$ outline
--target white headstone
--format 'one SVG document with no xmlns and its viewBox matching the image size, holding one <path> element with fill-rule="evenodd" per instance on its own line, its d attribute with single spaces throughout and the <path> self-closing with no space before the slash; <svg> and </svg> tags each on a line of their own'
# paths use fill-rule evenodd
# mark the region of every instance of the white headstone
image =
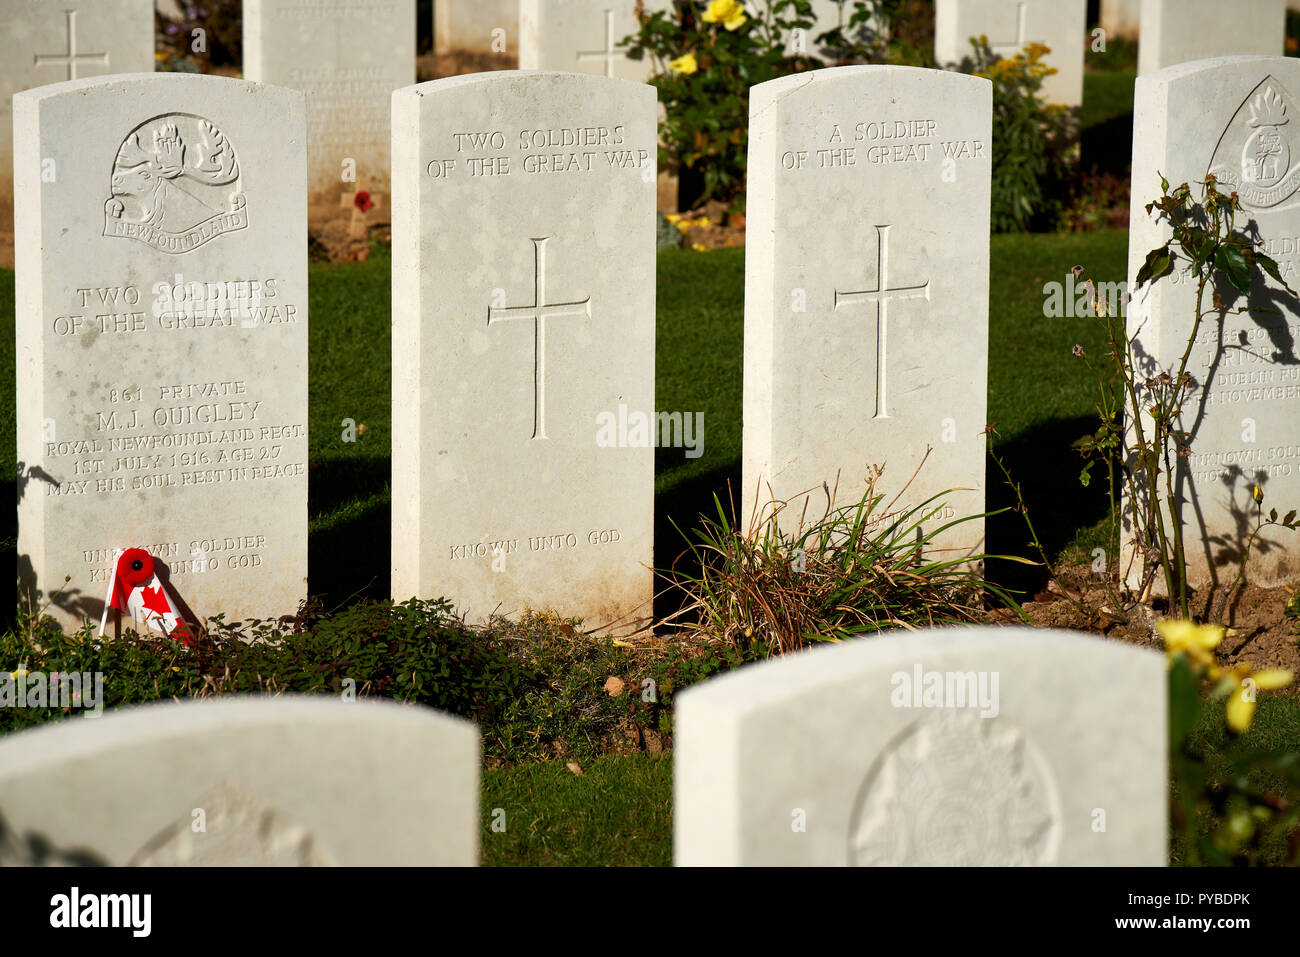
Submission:
<svg viewBox="0 0 1300 957">
<path fill-rule="evenodd" d="M 674 863 L 680 865 L 728 866 L 1163 865 L 1166 861 L 1166 664 L 1159 653 L 1076 633 L 1026 628 L 968 627 L 925 632 L 896 632 L 799 653 L 710 680 L 681 694 L 676 704 L 674 752 Z"/>
<path fill-rule="evenodd" d="M 154 21 L 152 0 L 70 0 L 64 4 L 41 0 L 4 0 L 0 7 L 5 22 L 0 34 L 0 268 L 13 266 L 13 119 L 10 100 L 16 92 L 45 84 L 115 73 L 152 72 L 154 64 Z"/>
<path fill-rule="evenodd" d="M 1136 275 L 1148 252 L 1166 242 L 1169 232 L 1144 210 L 1145 204 L 1159 198 L 1161 174 L 1174 187 L 1186 181 L 1201 200 L 1200 181 L 1213 173 L 1223 193 L 1237 191 L 1243 208 L 1236 225 L 1258 231 L 1264 253 L 1277 260 L 1282 277 L 1294 290 L 1300 281 L 1300 60 L 1280 57 L 1232 57 L 1184 64 L 1139 77 L 1136 83 L 1128 280 L 1132 296 L 1127 321 L 1140 359 L 1153 358 L 1160 368 L 1175 375 L 1196 314 L 1194 278 L 1182 271 L 1135 289 Z M 1257 519 L 1251 489 L 1257 482 L 1265 492 L 1264 515 L 1274 506 L 1281 514 L 1300 506 L 1300 447 L 1296 443 L 1296 423 L 1300 415 L 1300 363 L 1296 342 L 1300 332 L 1300 304 L 1271 278 L 1252 289 L 1250 314 L 1207 317 L 1186 370 L 1205 387 L 1193 390 L 1186 408 L 1196 426 L 1189 459 L 1184 459 L 1183 497 L 1189 580 L 1229 585 L 1237 576 L 1240 552 Z M 1249 578 L 1258 585 L 1300 581 L 1293 532 L 1266 530 L 1249 555 Z M 1141 565 L 1125 550 L 1126 575 L 1137 575 Z M 1247 302 L 1229 297 L 1226 282 L 1222 287 L 1229 310 L 1240 310 Z M 1144 365 L 1143 376 L 1157 373 Z"/>
<path fill-rule="evenodd" d="M 37 841 L 50 845 L 52 863 L 66 862 L 63 855 L 80 853 L 106 865 L 181 866 L 474 866 L 478 857 L 479 734 L 472 723 L 422 707 L 371 701 L 346 702 L 321 696 L 243 697 L 148 704 L 93 718 L 72 719 L 0 738 L 0 816 L 9 831 L 8 847 L 0 846 L 0 864 L 43 863 L 30 850 Z"/>
<path fill-rule="evenodd" d="M 746 528 L 753 506 L 788 500 L 815 489 L 810 515 L 823 506 L 822 485 L 839 483 L 839 506 L 860 500 L 871 466 L 887 467 L 879 492 L 896 493 L 933 449 L 900 508 L 956 488 L 938 519 L 984 512 L 991 105 L 989 81 L 946 71 L 887 66 L 824 69 L 771 81 L 751 88 L 746 270 L 743 468 Z M 974 520 L 950 532 L 945 546 L 964 551 L 982 544 L 983 523 Z"/>
<path fill-rule="evenodd" d="M 1149 73 L 1180 63 L 1208 58 L 1241 55 L 1281 55 L 1285 50 L 1285 0 L 1236 0 L 1228 7 L 1218 0 L 1142 0 L 1138 68 L 1139 74 Z"/>
<path fill-rule="evenodd" d="M 935 59 L 940 64 L 959 63 L 972 57 L 971 38 L 986 36 L 993 53 L 1005 58 L 1013 57 L 1029 43 L 1043 44 L 1052 50 L 1042 60 L 1058 72 L 1044 79 L 1042 90 L 1046 102 L 1079 108 L 1083 94 L 1083 64 L 1086 42 L 1086 0 L 935 0 Z"/>
<path fill-rule="evenodd" d="M 521 69 L 554 70 L 581 73 L 644 82 L 654 73 L 654 61 L 648 57 L 637 60 L 630 59 L 625 48 L 616 45 L 625 38 L 639 31 L 635 0 L 519 0 L 520 37 L 519 64 Z M 666 0 L 647 0 L 642 4 L 648 14 L 668 7 Z"/>
<path fill-rule="evenodd" d="M 388 221 L 390 205 L 389 148 L 389 108 L 392 91 L 415 81 L 415 0 L 244 0 L 243 64 L 245 78 L 305 91 L 308 103 L 308 180 L 313 224 L 352 215 L 354 207 L 367 214 L 369 221 Z M 367 193 L 357 207 L 357 193 Z"/>
<path fill-rule="evenodd" d="M 437 53 L 462 52 L 485 54 L 515 54 L 519 45 L 519 0 L 434 0 L 435 32 L 435 49 Z"/>
<path fill-rule="evenodd" d="M 1101 0 L 1099 25 L 1106 33 L 1108 41 L 1115 37 L 1119 37 L 1134 40 L 1139 37 L 1140 15 L 1142 0 Z"/>
<path fill-rule="evenodd" d="M 573 74 L 498 72 L 445 79 L 407 88 L 394 94 L 393 492 L 392 591 L 398 597 L 447 595 L 474 618 L 549 607 L 598 627 L 630 614 L 648 616 L 651 592 L 653 448 L 636 418 L 654 414 L 656 96 L 651 86 Z"/>
<path fill-rule="evenodd" d="M 307 498 L 307 306 L 303 96 L 297 92 L 236 80 L 177 73 L 78 80 L 15 95 L 17 226 L 17 441 L 19 476 L 19 576 L 26 592 L 43 602 L 56 592 L 51 610 L 66 627 L 101 617 L 115 550 L 141 546 L 154 555 L 176 598 L 201 618 L 224 613 L 226 620 L 292 614 L 305 594 Z"/>
</svg>

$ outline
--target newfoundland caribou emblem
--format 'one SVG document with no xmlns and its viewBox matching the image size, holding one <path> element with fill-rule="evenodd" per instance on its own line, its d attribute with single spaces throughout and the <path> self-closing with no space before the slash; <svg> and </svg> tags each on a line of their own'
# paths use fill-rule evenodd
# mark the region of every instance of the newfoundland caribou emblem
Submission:
<svg viewBox="0 0 1300 957">
<path fill-rule="evenodd" d="M 1294 105 L 1288 92 L 1270 75 L 1253 89 L 1234 115 L 1220 139 L 1210 163 L 1209 171 L 1226 189 L 1236 191 L 1243 208 L 1257 210 L 1282 208 L 1300 189 L 1300 165 L 1290 146 Z"/>
<path fill-rule="evenodd" d="M 127 135 L 116 155 L 112 173 L 111 197 L 105 203 L 105 236 L 134 239 L 168 254 L 189 252 L 223 234 L 247 227 L 248 217 L 235 151 L 224 135 L 212 122 L 192 115 L 175 113 L 159 116 L 142 123 Z"/>
</svg>

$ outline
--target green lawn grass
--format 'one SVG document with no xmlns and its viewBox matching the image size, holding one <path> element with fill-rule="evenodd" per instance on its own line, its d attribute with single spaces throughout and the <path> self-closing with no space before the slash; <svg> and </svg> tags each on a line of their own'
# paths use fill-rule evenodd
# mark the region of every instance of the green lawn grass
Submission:
<svg viewBox="0 0 1300 957">
<path fill-rule="evenodd" d="M 581 776 L 573 774 L 563 762 L 545 762 L 484 771 L 481 795 L 481 862 L 485 865 L 512 866 L 667 866 L 671 864 L 671 757 L 663 754 L 599 758 L 583 767 Z"/>
</svg>

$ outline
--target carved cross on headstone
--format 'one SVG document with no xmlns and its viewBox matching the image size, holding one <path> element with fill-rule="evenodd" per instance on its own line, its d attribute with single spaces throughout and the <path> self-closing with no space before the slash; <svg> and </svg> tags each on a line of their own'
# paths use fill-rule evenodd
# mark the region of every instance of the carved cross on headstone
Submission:
<svg viewBox="0 0 1300 957">
<path fill-rule="evenodd" d="M 990 41 L 990 49 L 1001 58 L 1008 58 L 1023 50 L 1027 43 L 1032 41 L 1027 40 L 1027 3 L 1020 1 L 1017 5 L 1017 27 L 1016 40 Z"/>
<path fill-rule="evenodd" d="M 63 54 L 35 54 L 34 59 L 34 66 L 65 66 L 67 70 L 67 80 L 77 79 L 77 68 L 80 63 L 93 63 L 108 67 L 109 61 L 107 52 L 93 53 L 77 53 L 75 25 L 76 10 L 65 10 L 67 30 L 67 51 Z"/>
<path fill-rule="evenodd" d="M 614 78 L 614 60 L 625 58 L 626 54 L 615 48 L 614 31 L 614 11 L 607 8 L 604 12 L 605 24 L 605 49 L 598 51 L 578 51 L 577 58 L 578 62 L 603 59 L 605 63 L 605 76 Z"/>
<path fill-rule="evenodd" d="M 555 303 L 546 303 L 546 244 L 552 236 L 532 239 L 535 251 L 534 303 L 530 306 L 506 307 L 489 307 L 488 326 L 495 322 L 516 319 L 530 319 L 534 321 L 535 396 L 534 429 L 531 439 L 546 439 L 545 398 L 545 342 L 546 320 L 569 317 L 591 318 L 591 296 L 578 301 Z"/>
<path fill-rule="evenodd" d="M 923 298 L 928 302 L 930 298 L 929 281 L 916 285 L 888 287 L 888 241 L 891 225 L 876 225 L 878 240 L 877 279 L 876 289 L 844 292 L 837 289 L 834 293 L 834 308 L 837 312 L 841 306 L 862 303 L 874 304 L 876 313 L 876 406 L 873 418 L 881 419 L 888 418 L 886 399 L 887 395 L 886 358 L 887 352 L 888 304 L 891 299 L 903 300 Z"/>
</svg>

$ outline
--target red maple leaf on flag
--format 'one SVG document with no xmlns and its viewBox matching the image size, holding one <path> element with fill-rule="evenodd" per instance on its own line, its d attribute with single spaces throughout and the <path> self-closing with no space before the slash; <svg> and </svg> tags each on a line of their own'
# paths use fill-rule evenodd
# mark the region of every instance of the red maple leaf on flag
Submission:
<svg viewBox="0 0 1300 957">
<path fill-rule="evenodd" d="M 167 601 L 163 588 L 160 586 L 156 588 L 142 588 L 143 606 L 147 610 L 155 612 L 161 616 L 170 613 L 171 609 Z"/>
</svg>

